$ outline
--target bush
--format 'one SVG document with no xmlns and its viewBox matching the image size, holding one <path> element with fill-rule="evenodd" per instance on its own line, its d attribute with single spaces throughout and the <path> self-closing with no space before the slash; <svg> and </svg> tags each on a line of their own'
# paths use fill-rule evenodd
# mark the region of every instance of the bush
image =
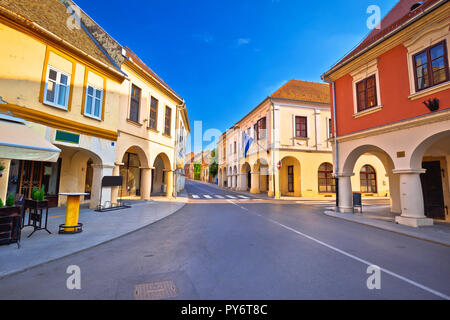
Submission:
<svg viewBox="0 0 450 320">
<path fill-rule="evenodd" d="M 15 196 L 12 192 L 11 195 L 10 193 L 6 200 L 6 206 L 9 207 L 13 207 L 15 204 Z"/>
<path fill-rule="evenodd" d="M 4 205 L 2 200 L 0 197 L 0 207 L 4 207 Z"/>
</svg>

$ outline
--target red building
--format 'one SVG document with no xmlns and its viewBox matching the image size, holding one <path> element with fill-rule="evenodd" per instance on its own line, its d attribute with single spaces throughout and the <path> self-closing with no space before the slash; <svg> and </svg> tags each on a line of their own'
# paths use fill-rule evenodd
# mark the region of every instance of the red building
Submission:
<svg viewBox="0 0 450 320">
<path fill-rule="evenodd" d="M 353 173 L 355 163 L 362 154 L 369 153 L 378 156 L 388 172 L 392 212 L 402 214 L 395 219 L 398 223 L 414 226 L 432 225 L 433 219 L 450 221 L 448 210 L 450 203 L 450 178 L 448 172 L 450 165 L 450 80 L 449 67 L 450 19 L 450 3 L 446 0 L 401 0 L 382 21 L 379 29 L 374 29 L 360 45 L 323 75 L 323 80 L 329 82 L 333 99 L 334 151 L 336 166 L 336 174 L 339 179 L 339 207 L 342 212 L 353 210 L 350 176 L 363 173 Z M 377 172 L 366 174 L 369 187 Z"/>
</svg>

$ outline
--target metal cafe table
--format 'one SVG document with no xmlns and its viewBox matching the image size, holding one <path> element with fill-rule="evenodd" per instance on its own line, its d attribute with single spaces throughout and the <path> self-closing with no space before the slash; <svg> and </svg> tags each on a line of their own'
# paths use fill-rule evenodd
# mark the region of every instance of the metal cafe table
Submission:
<svg viewBox="0 0 450 320">
<path fill-rule="evenodd" d="M 79 214 L 80 200 L 82 196 L 89 195 L 86 193 L 60 193 L 59 196 L 67 196 L 67 204 L 66 211 L 65 224 L 59 226 L 59 234 L 74 234 L 81 233 L 82 231 L 83 224 L 79 223 Z"/>
</svg>

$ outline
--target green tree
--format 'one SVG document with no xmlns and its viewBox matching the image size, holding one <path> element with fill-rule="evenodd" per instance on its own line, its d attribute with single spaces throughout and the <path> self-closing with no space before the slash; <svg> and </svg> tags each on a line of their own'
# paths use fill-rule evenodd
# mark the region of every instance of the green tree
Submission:
<svg viewBox="0 0 450 320">
<path fill-rule="evenodd" d="M 216 178 L 215 177 L 217 176 L 218 172 L 218 165 L 216 161 L 214 161 L 209 167 L 209 173 L 210 177 Z"/>
<path fill-rule="evenodd" d="M 199 163 L 194 163 L 194 179 L 196 180 L 200 180 L 201 174 L 201 164 Z"/>
</svg>

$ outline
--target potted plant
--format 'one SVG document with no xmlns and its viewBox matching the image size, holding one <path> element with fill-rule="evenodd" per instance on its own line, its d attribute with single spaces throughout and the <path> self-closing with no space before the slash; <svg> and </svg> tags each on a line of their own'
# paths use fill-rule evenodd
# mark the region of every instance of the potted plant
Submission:
<svg viewBox="0 0 450 320">
<path fill-rule="evenodd" d="M 5 171 L 5 166 L 2 164 L 0 164 L 0 177 L 4 176 L 3 175 L 4 169 Z"/>
<path fill-rule="evenodd" d="M 1 198 L 0 201 L 0 209 L 1 213 L 6 213 L 15 212 L 16 208 L 20 208 L 17 206 L 15 206 L 15 201 L 14 194 L 10 194 L 7 198 L 5 203 L 4 204 Z"/>
<path fill-rule="evenodd" d="M 48 202 L 45 198 L 45 187 L 46 186 L 42 185 L 41 189 L 36 188 L 36 187 L 32 189 L 31 199 L 26 199 L 25 202 L 25 209 L 46 209 L 48 206 Z"/>
<path fill-rule="evenodd" d="M 15 206 L 15 199 L 14 194 L 10 194 L 7 198 L 5 204 L 0 198 L 0 244 L 7 244 L 14 243 L 20 241 L 20 229 L 22 217 L 22 211 L 20 206 Z"/>
</svg>

